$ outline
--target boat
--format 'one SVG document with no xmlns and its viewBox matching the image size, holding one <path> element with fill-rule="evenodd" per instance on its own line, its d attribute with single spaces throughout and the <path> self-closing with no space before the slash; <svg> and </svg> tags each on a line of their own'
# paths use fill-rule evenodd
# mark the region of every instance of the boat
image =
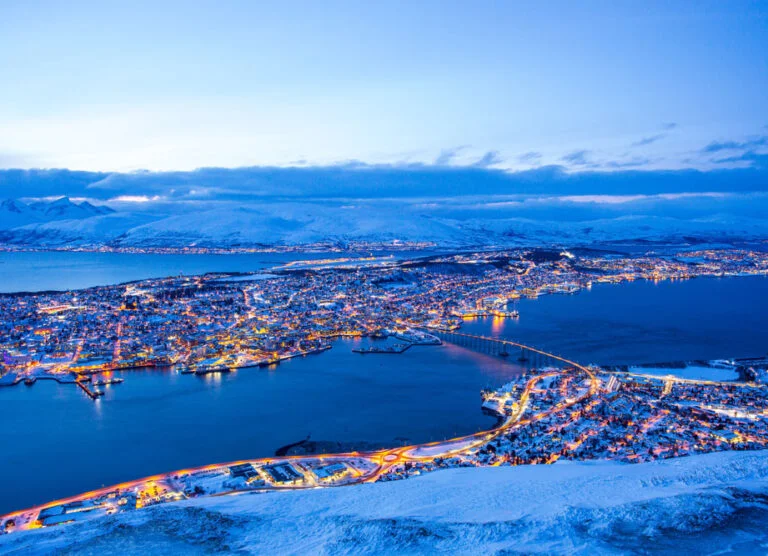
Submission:
<svg viewBox="0 0 768 556">
<path fill-rule="evenodd" d="M 122 378 L 116 377 L 114 378 L 93 380 L 91 381 L 92 385 L 97 386 L 109 385 L 122 383 L 125 380 Z"/>
<path fill-rule="evenodd" d="M 211 366 L 205 366 L 199 367 L 195 369 L 194 374 L 199 375 L 203 375 L 213 373 L 227 373 L 232 372 L 230 368 L 224 365 L 215 365 Z"/>
</svg>

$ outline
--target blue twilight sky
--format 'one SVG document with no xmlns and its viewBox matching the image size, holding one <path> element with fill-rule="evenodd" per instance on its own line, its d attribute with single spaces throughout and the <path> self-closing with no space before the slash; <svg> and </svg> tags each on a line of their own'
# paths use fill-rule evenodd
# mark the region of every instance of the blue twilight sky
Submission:
<svg viewBox="0 0 768 556">
<path fill-rule="evenodd" d="M 694 168 L 703 170 L 764 165 L 768 145 L 768 2 L 493 1 L 452 1 L 194 2 L 102 2 L 6 0 L 0 4 L 0 168 L 65 168 L 102 171 L 185 170 L 207 166 L 327 166 L 355 160 L 370 164 L 429 164 L 518 170 L 558 164 L 569 170 L 667 169 Z"/>
</svg>

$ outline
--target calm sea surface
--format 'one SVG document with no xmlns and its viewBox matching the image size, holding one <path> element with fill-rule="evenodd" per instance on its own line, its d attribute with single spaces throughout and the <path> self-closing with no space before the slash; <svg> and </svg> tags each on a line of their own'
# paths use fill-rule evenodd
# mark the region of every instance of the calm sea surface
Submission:
<svg viewBox="0 0 768 556">
<path fill-rule="evenodd" d="M 285 362 L 273 370 L 249 369 L 204 378 L 159 371 L 124 372 L 125 383 L 106 388 L 107 396 L 95 403 L 74 386 L 41 381 L 31 387 L 0 388 L 0 454 L 0 513 L 126 480 L 186 467 L 273 454 L 278 447 L 311 436 L 315 440 L 393 444 L 434 440 L 490 427 L 494 421 L 480 411 L 479 389 L 499 385 L 521 371 L 508 361 L 453 346 L 417 347 L 399 355 L 358 355 L 350 352 L 361 340 L 340 340 L 326 353 Z M 549 296 L 519 302 L 520 321 L 486 319 L 466 322 L 465 330 L 527 341 L 586 363 L 625 363 L 756 355 L 768 352 L 768 278 L 733 278 L 598 286 L 574 296 Z"/>
<path fill-rule="evenodd" d="M 248 272 L 276 266 L 295 260 L 312 260 L 332 258 L 369 256 L 371 252 L 351 253 L 267 253 L 212 255 L 181 255 L 69 252 L 0 252 L 0 293 L 27 291 L 63 290 L 78 289 L 181 274 L 194 275 L 212 272 Z M 435 254 L 430 251 L 406 252 L 377 251 L 372 253 L 377 256 L 393 255 L 397 258 L 420 257 Z"/>
<path fill-rule="evenodd" d="M 0 422 L 2 426 L 2 456 L 0 460 L 0 513 L 122 481 L 174 469 L 245 458 L 274 455 L 275 449 L 311 435 L 313 440 L 364 441 L 391 445 L 434 440 L 491 427 L 495 421 L 481 412 L 479 390 L 483 387 L 502 384 L 520 370 L 497 358 L 476 354 L 456 346 L 415 347 L 401 355 L 359 355 L 350 351 L 363 340 L 339 340 L 327 353 L 283 362 L 273 370 L 255 368 L 204 377 L 157 371 L 115 373 L 125 378 L 125 383 L 104 388 L 106 396 L 94 403 L 75 386 L 46 381 L 0 389 Z"/>
</svg>

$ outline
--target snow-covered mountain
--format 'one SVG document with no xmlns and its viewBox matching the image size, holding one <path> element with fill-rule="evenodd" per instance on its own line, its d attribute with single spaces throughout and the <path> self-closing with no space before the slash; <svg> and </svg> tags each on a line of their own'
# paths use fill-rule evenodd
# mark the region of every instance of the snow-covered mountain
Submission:
<svg viewBox="0 0 768 556">
<path fill-rule="evenodd" d="M 0 202 L 0 229 L 9 229 L 40 221 L 40 214 L 27 205 L 17 200 L 12 199 L 8 199 Z"/>
<path fill-rule="evenodd" d="M 53 201 L 38 201 L 28 204 L 16 199 L 8 199 L 0 203 L 0 230 L 7 230 L 19 227 L 65 220 L 79 220 L 114 213 L 114 210 L 106 206 L 97 206 L 83 200 L 80 204 L 72 202 L 68 197 L 62 197 Z"/>
<path fill-rule="evenodd" d="M 144 246 L 163 247 L 200 246 L 221 247 L 355 242 L 428 242 L 447 247 L 611 242 L 623 240 L 713 242 L 768 238 L 768 170 L 762 166 L 725 170 L 634 171 L 617 169 L 574 172 L 557 165 L 516 172 L 485 168 L 419 165 L 377 165 L 355 164 L 303 167 L 203 168 L 187 172 L 147 172 L 111 173 L 62 170 L 0 170 L 0 195 L 24 198 L 4 202 L 0 207 L 0 243 L 21 246 Z M 59 194 L 93 200 L 92 204 L 61 198 L 49 202 Z"/>
<path fill-rule="evenodd" d="M 23 246 L 46 247 L 67 247 L 84 245 L 97 246 L 110 243 L 130 230 L 147 222 L 153 218 L 145 214 L 123 213 L 113 213 L 76 219 L 57 220 L 24 225 L 10 230 L 0 230 L 0 242 L 6 242 Z"/>
<path fill-rule="evenodd" d="M 281 244 L 296 245 L 330 241 L 334 242 L 361 241 L 386 242 L 397 241 L 427 241 L 443 244 L 460 244 L 475 241 L 454 222 L 406 210 L 393 211 L 387 207 L 356 209 L 356 208 L 295 203 L 271 203 L 255 207 L 235 207 L 221 208 L 172 216 L 134 228 L 118 239 L 116 243 L 122 245 L 251 245 L 255 244 L 270 245 Z"/>
<path fill-rule="evenodd" d="M 541 244 L 586 244 L 618 241 L 723 242 L 768 237 L 768 218 L 749 213 L 743 214 L 726 205 L 720 213 L 676 208 L 677 212 L 645 207 L 626 206 L 621 210 L 603 208 L 586 210 L 580 204 L 569 208 L 566 214 L 560 203 L 542 208 L 542 202 L 486 202 L 457 205 L 455 200 L 426 202 L 420 200 L 290 201 L 286 200 L 237 204 L 228 202 L 175 206 L 161 206 L 143 210 L 97 206 L 84 202 L 77 204 L 63 198 L 53 202 L 26 204 L 14 200 L 5 201 L 0 208 L 0 243 L 24 246 L 60 247 L 65 246 L 170 247 L 200 246 L 220 248 L 331 243 L 342 245 L 352 242 L 384 243 L 403 242 L 426 242 L 445 247 L 480 246 L 507 246 Z"/>
<path fill-rule="evenodd" d="M 241 554 L 390 554 L 394 553 L 531 554 L 702 553 L 764 553 L 768 537 L 768 451 L 742 452 L 717 453 L 638 464 L 608 462 L 558 463 L 551 465 L 451 469 L 397 482 L 275 493 L 202 498 L 59 527 L 0 536 L 0 552 L 16 554 L 61 553 L 108 554 L 144 553 L 167 554 L 234 552 Z"/>
<path fill-rule="evenodd" d="M 61 220 L 78 219 L 107 214 L 115 211 L 105 206 L 95 206 L 87 201 L 83 201 L 79 204 L 73 203 L 68 197 L 63 197 L 51 202 L 35 202 L 28 206 L 42 214 L 46 220 Z"/>
</svg>

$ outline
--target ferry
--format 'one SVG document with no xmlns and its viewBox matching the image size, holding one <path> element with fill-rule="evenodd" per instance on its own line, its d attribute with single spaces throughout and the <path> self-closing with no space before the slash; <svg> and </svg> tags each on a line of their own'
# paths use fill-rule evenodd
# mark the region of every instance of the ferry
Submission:
<svg viewBox="0 0 768 556">
<path fill-rule="evenodd" d="M 116 384 L 120 384 L 125 381 L 123 378 L 115 377 L 113 378 L 106 378 L 93 380 L 91 381 L 92 385 L 96 386 L 100 386 Z"/>
<path fill-rule="evenodd" d="M 204 365 L 195 369 L 194 372 L 195 375 L 203 375 L 213 373 L 228 373 L 232 371 L 228 366 L 224 365 Z"/>
</svg>

